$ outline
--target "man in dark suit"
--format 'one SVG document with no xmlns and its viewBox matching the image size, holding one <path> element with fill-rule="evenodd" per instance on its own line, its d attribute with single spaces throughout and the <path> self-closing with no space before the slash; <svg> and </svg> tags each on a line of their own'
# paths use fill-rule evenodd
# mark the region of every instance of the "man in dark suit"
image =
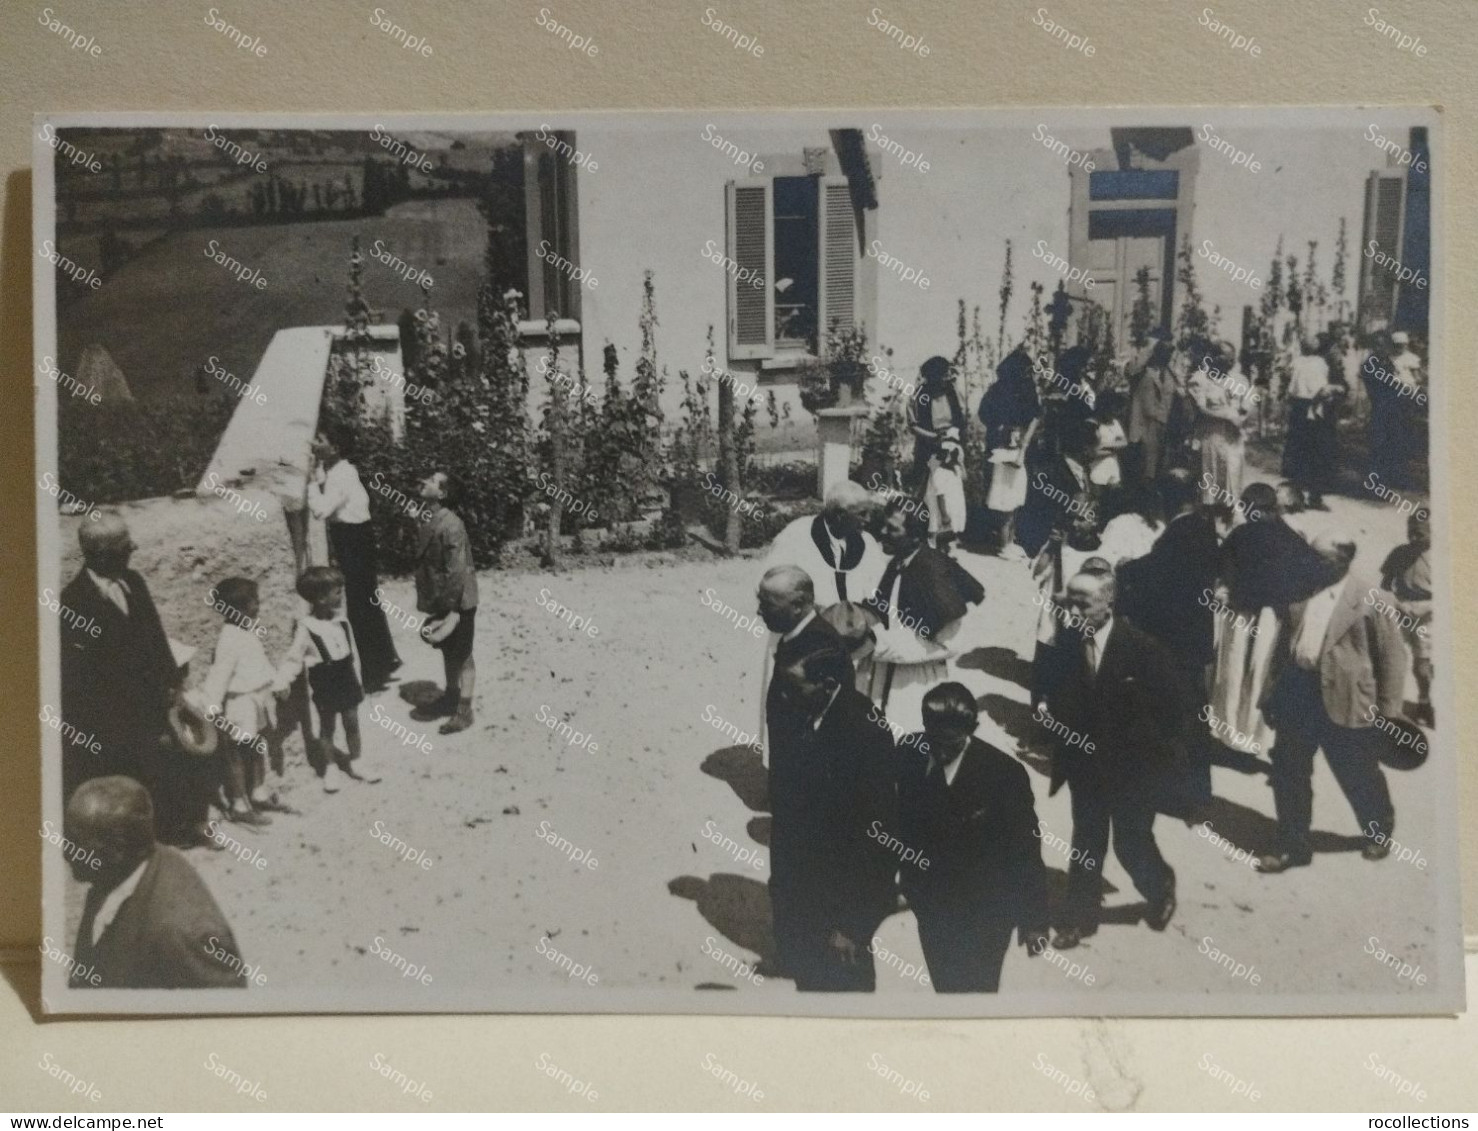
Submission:
<svg viewBox="0 0 1478 1131">
<path fill-rule="evenodd" d="M 909 859 L 901 861 L 901 886 L 915 915 L 931 981 L 938 992 L 997 992 L 1004 958 L 1015 931 L 1030 956 L 1041 952 L 1047 941 L 1049 920 L 1045 868 L 1042 863 L 1033 795 L 1026 769 L 1016 759 L 972 736 L 979 720 L 974 698 L 961 683 L 947 682 L 930 689 L 923 701 L 924 739 L 901 750 L 905 761 L 899 776 L 899 838 Z"/>
<path fill-rule="evenodd" d="M 771 726 L 794 728 L 783 744 L 794 756 L 772 765 L 771 896 L 774 930 L 781 966 L 801 991 L 868 991 L 876 989 L 871 943 L 878 925 L 896 906 L 897 855 L 871 833 L 872 829 L 896 829 L 894 740 L 885 722 L 874 721 L 872 703 L 853 686 L 850 662 L 841 647 L 829 646 L 776 670 L 783 711 Z"/>
<path fill-rule="evenodd" d="M 812 579 L 803 569 L 792 565 L 779 565 L 765 571 L 757 593 L 758 613 L 765 626 L 779 637 L 767 659 L 767 679 L 761 730 L 768 738 L 772 770 L 778 740 L 782 748 L 786 738 L 795 732 L 794 720 L 785 718 L 785 709 L 779 700 L 779 672 L 797 659 L 828 647 L 842 647 L 841 638 L 831 624 L 821 618 L 816 604 Z"/>
<path fill-rule="evenodd" d="M 1097 426 L 1091 419 L 1072 419 L 1061 422 L 1060 454 L 1028 453 L 1028 491 L 1017 523 L 1016 540 L 1028 556 L 1035 557 L 1055 535 L 1064 536 L 1077 519 L 1093 518 L 1097 489 L 1089 479 L 1089 469 L 1098 447 Z"/>
<path fill-rule="evenodd" d="M 96 972 L 97 981 L 74 978 L 73 987 L 173 989 L 239 988 L 247 986 L 247 970 L 227 922 L 199 876 L 180 853 L 154 842 L 152 805 L 145 787 L 127 776 L 106 776 L 83 783 L 72 795 L 65 812 L 65 834 L 76 848 L 69 861 L 76 880 L 89 885 L 74 952 L 77 968 Z"/>
<path fill-rule="evenodd" d="M 168 716 L 183 680 L 145 579 L 127 566 L 136 547 L 124 520 L 112 512 L 93 512 L 78 531 L 85 567 L 62 589 L 61 604 L 68 612 L 62 617 L 61 663 L 63 720 L 96 739 L 100 753 L 73 742 L 64 745 L 64 796 L 88 778 L 113 774 L 130 775 L 150 789 L 163 840 L 184 844 L 210 843 L 203 826 L 211 783 L 203 779 L 213 764 L 181 754 L 173 740 Z"/>
<path fill-rule="evenodd" d="M 1097 929 L 1101 898 L 1101 873 L 1112 830 L 1115 853 L 1149 906 L 1145 919 L 1153 930 L 1165 930 L 1176 907 L 1175 874 L 1162 858 L 1153 835 L 1156 796 L 1184 756 L 1185 705 L 1171 655 L 1160 643 L 1114 611 L 1114 581 L 1111 576 L 1082 572 L 1070 579 L 1062 602 L 1074 616 L 1077 644 L 1071 648 L 1063 677 L 1039 719 L 1056 738 L 1051 789 L 1054 794 L 1065 781 L 1071 788 L 1074 858 L 1070 866 L 1065 921 L 1052 943 L 1058 950 L 1072 947 Z"/>
<path fill-rule="evenodd" d="M 1377 587 L 1373 579 L 1350 571 L 1357 545 L 1341 534 L 1320 534 L 1311 543 L 1324 564 L 1326 584 L 1311 597 L 1290 607 L 1288 630 L 1278 644 L 1261 709 L 1278 734 L 1269 758 L 1278 825 L 1278 848 L 1255 862 L 1259 872 L 1276 873 L 1311 863 L 1312 772 L 1315 753 L 1322 747 L 1337 781 L 1349 801 L 1366 841 L 1361 856 L 1374 862 L 1387 856 L 1394 827 L 1394 809 L 1378 757 L 1387 733 L 1394 728 L 1415 730 L 1403 713 L 1407 653 L 1396 624 L 1377 609 L 1377 603 L 1395 607 L 1395 596 Z"/>
</svg>

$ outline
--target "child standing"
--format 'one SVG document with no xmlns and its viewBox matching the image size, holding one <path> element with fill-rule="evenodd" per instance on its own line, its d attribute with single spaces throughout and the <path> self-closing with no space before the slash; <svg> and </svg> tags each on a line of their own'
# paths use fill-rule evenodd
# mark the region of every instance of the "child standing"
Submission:
<svg viewBox="0 0 1478 1131">
<path fill-rule="evenodd" d="M 382 779 L 361 757 L 361 736 L 356 706 L 365 698 L 358 674 L 358 657 L 348 622 L 343 616 L 344 576 L 335 568 L 315 565 L 303 571 L 297 582 L 297 592 L 310 605 L 310 612 L 298 623 L 290 649 L 277 673 L 276 692 L 284 698 L 297 677 L 306 667 L 312 699 L 319 717 L 319 748 L 325 763 L 323 790 L 331 794 L 340 790 L 341 778 L 334 741 L 338 722 L 342 719 L 352 775 L 372 784 Z"/>
<path fill-rule="evenodd" d="M 273 696 L 274 672 L 258 634 L 259 594 L 256 582 L 240 577 L 228 577 L 210 590 L 211 604 L 225 619 L 201 693 L 206 705 L 206 716 L 221 732 L 223 780 L 228 819 L 255 827 L 272 823 L 262 810 L 283 808 L 264 793 L 266 735 L 277 723 Z"/>
<path fill-rule="evenodd" d="M 926 502 L 929 518 L 929 532 L 937 550 L 948 553 L 952 544 L 962 536 L 967 522 L 966 498 L 959 472 L 962 450 L 957 430 L 950 428 L 945 430 L 937 452 L 929 460 L 929 474 L 926 491 Z"/>
</svg>

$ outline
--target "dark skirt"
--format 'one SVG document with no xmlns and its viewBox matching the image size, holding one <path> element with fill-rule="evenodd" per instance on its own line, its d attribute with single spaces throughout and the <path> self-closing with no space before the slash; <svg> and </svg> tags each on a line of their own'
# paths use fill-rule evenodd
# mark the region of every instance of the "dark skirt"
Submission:
<svg viewBox="0 0 1478 1131">
<path fill-rule="evenodd" d="M 329 522 L 327 526 L 330 545 L 337 565 L 345 579 L 345 611 L 359 649 L 364 681 L 368 687 L 380 686 L 401 663 L 383 609 L 375 600 L 377 585 L 377 554 L 373 528 L 370 522 L 356 524 Z"/>
</svg>

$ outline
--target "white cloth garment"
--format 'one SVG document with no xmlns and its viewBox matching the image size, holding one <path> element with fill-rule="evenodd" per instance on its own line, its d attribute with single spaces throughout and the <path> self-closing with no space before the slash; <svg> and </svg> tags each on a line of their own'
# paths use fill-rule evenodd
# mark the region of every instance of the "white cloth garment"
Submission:
<svg viewBox="0 0 1478 1131">
<path fill-rule="evenodd" d="M 95 947 L 105 930 L 116 917 L 123 904 L 133 893 L 140 882 L 148 863 L 147 857 L 118 885 L 105 897 L 92 923 L 92 942 Z"/>
<path fill-rule="evenodd" d="M 341 459 L 326 471 L 323 483 L 309 483 L 308 501 L 311 512 L 317 518 L 341 523 L 358 524 L 369 521 L 370 514 L 368 494 L 355 467 L 349 461 Z"/>
<path fill-rule="evenodd" d="M 1304 670 L 1317 670 L 1321 656 L 1325 637 L 1344 584 L 1342 580 L 1336 584 L 1318 592 L 1307 601 L 1295 636 L 1292 653 L 1294 662 Z"/>
</svg>

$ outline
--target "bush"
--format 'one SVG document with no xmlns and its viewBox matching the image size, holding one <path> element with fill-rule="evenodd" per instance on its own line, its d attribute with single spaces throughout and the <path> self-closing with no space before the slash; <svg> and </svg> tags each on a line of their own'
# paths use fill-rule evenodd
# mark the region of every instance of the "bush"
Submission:
<svg viewBox="0 0 1478 1131">
<path fill-rule="evenodd" d="M 192 392 L 156 396 L 145 400 L 93 406 L 62 399 L 58 411 L 58 477 L 62 487 L 82 499 L 101 504 L 168 495 L 197 485 L 215 452 L 217 444 L 239 402 L 228 393 L 200 394 Z"/>
</svg>

